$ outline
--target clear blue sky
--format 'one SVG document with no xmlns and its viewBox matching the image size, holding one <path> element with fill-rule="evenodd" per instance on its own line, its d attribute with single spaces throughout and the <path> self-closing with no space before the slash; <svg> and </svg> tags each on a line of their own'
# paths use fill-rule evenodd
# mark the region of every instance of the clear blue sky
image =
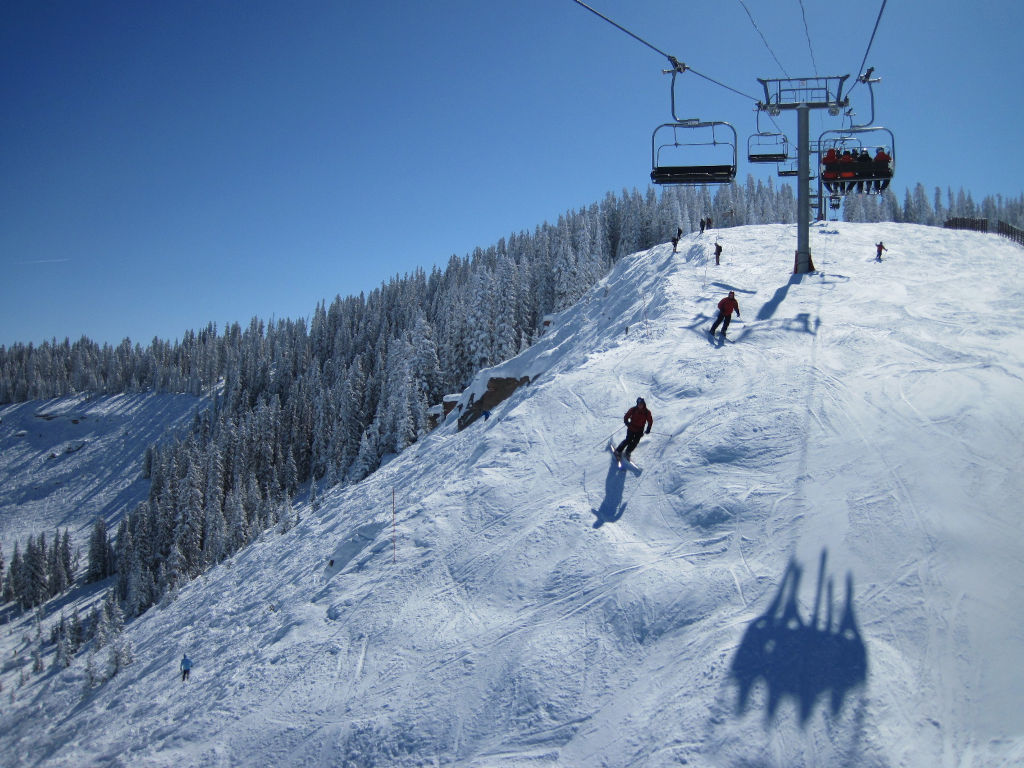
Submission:
<svg viewBox="0 0 1024 768">
<path fill-rule="evenodd" d="M 371 3 L 352 0 L 119 2 L 103 0 L 6 0 L 0 14 L 0 345 L 87 336 L 100 342 L 172 340 L 207 323 L 308 316 L 319 300 L 371 290 L 394 275 L 438 264 L 602 198 L 649 182 L 651 130 L 670 117 L 665 59 L 569 0 L 450 0 Z M 867 64 L 875 67 L 877 121 L 896 133 L 897 195 L 921 181 L 931 193 L 935 186 L 1016 197 L 1024 190 L 1017 147 L 1021 132 L 1024 10 L 1019 2 L 891 1 L 886 7 Z M 753 97 L 761 97 L 757 77 L 857 74 L 882 1 L 771 0 L 594 0 L 589 4 L 699 71 Z M 729 120 L 744 138 L 755 128 L 752 101 L 688 74 L 680 82 L 681 115 Z M 854 107 L 866 118 L 868 90 L 854 89 Z M 815 113 L 811 135 L 837 124 Z M 769 172 L 741 161 L 740 179 Z M 787 113 L 778 124 L 795 135 L 795 115 Z"/>
</svg>

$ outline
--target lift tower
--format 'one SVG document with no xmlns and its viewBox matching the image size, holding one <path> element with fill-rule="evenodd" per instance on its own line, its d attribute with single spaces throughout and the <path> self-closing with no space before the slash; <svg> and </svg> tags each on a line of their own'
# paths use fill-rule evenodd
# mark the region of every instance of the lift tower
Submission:
<svg viewBox="0 0 1024 768">
<path fill-rule="evenodd" d="M 844 76 L 776 79 L 758 79 L 764 90 L 764 101 L 758 103 L 758 108 L 773 116 L 779 115 L 782 110 L 796 110 L 798 119 L 797 151 L 798 155 L 798 238 L 794 274 L 806 273 L 813 270 L 809 244 L 809 228 L 811 219 L 809 114 L 811 109 L 827 109 L 832 116 L 837 116 L 850 100 L 842 94 L 843 87 L 849 75 Z"/>
</svg>

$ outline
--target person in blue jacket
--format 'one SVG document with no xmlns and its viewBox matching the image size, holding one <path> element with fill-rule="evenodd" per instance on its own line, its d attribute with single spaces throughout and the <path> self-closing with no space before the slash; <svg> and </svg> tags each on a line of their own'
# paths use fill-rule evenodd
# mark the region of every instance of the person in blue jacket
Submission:
<svg viewBox="0 0 1024 768">
<path fill-rule="evenodd" d="M 192 663 L 187 654 L 183 654 L 183 657 L 180 664 L 180 669 L 182 673 L 182 683 L 188 680 L 191 667 Z"/>
</svg>

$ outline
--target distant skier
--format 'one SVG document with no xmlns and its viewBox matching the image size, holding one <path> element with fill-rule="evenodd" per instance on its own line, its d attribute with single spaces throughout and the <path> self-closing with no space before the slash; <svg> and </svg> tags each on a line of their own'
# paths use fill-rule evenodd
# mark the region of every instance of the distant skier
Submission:
<svg viewBox="0 0 1024 768">
<path fill-rule="evenodd" d="M 182 673 L 182 683 L 188 680 L 192 663 L 187 654 L 183 654 L 183 657 L 180 664 L 180 669 Z"/>
<path fill-rule="evenodd" d="M 677 232 L 675 236 L 671 240 L 673 247 L 673 253 L 676 253 L 679 240 L 680 240 L 682 235 L 682 231 L 681 227 L 677 227 Z"/>
<path fill-rule="evenodd" d="M 720 257 L 723 250 L 722 245 L 716 241 L 715 246 L 715 260 L 716 266 L 720 265 Z"/>
<path fill-rule="evenodd" d="M 711 328 L 709 333 L 713 336 L 720 323 L 722 327 L 721 336 L 725 336 L 730 323 L 732 313 L 736 311 L 737 317 L 741 317 L 738 302 L 733 291 L 730 291 L 727 297 L 723 298 L 718 304 L 719 313 L 717 318 Z"/>
<path fill-rule="evenodd" d="M 706 225 L 706 222 L 704 218 L 700 218 L 700 232 L 701 236 L 704 233 Z"/>
<path fill-rule="evenodd" d="M 876 261 L 882 261 L 882 252 L 888 250 L 884 245 L 884 243 L 880 241 L 880 242 L 876 244 Z"/>
<path fill-rule="evenodd" d="M 624 416 L 624 422 L 627 428 L 627 436 L 614 451 L 616 458 L 625 458 L 628 462 L 632 452 L 636 447 L 643 434 L 649 434 L 653 423 L 653 416 L 646 406 L 645 400 L 641 397 L 636 400 L 636 405 L 628 410 Z"/>
</svg>

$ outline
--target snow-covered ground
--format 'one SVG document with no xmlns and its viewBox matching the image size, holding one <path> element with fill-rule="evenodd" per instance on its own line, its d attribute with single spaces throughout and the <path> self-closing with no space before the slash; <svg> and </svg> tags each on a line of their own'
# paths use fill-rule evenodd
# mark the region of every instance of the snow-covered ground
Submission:
<svg viewBox="0 0 1024 768">
<path fill-rule="evenodd" d="M 272 533 L 129 626 L 137 661 L 99 688 L 83 692 L 84 658 L 63 672 L 1 683 L 0 762 L 12 766 L 799 766 L 1009 766 L 1024 763 L 1024 522 L 1024 309 L 1023 250 L 994 236 L 906 225 L 826 223 L 813 228 L 814 274 L 790 278 L 795 228 L 781 225 L 717 230 L 627 258 L 523 356 L 484 373 L 465 395 L 482 393 L 488 376 L 532 376 L 533 381 L 461 433 L 450 422 L 357 486 L 331 493 L 288 534 Z M 633 456 L 643 470 L 618 470 L 606 445 L 622 436 L 622 415 L 638 395 L 646 398 L 656 422 Z M 724 343 L 707 335 L 717 300 L 734 289 L 743 312 Z M 178 681 L 178 660 L 186 650 L 196 663 L 189 683 Z M 721 267 L 708 260 L 716 236 L 725 247 Z M 873 259 L 879 238 L 889 247 L 883 262 Z"/>
<path fill-rule="evenodd" d="M 23 550 L 27 536 L 43 533 L 51 543 L 55 529 L 68 529 L 74 543 L 85 543 L 96 518 L 102 516 L 112 531 L 124 513 L 146 498 L 150 485 L 140 476 L 146 448 L 168 435 L 167 431 L 186 426 L 197 408 L 204 407 L 208 401 L 185 395 L 147 394 L 100 396 L 85 395 L 0 406 L 0 540 L 7 563 L 16 540 Z"/>
</svg>

